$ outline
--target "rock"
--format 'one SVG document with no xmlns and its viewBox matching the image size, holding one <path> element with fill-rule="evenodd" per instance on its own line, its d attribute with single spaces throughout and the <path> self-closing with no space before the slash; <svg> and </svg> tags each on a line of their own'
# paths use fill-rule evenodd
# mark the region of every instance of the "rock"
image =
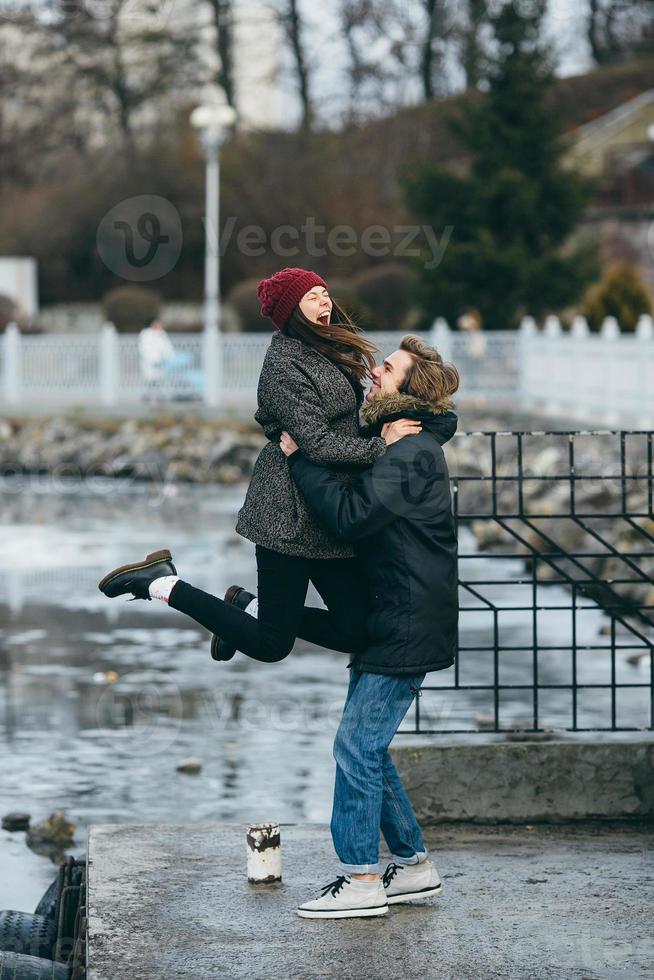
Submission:
<svg viewBox="0 0 654 980">
<path fill-rule="evenodd" d="M 173 481 L 197 482 L 197 476 L 198 468 L 196 464 L 185 460 L 173 459 L 167 465 L 165 471 L 165 478 L 166 482 Z"/>
<path fill-rule="evenodd" d="M 2 828 L 9 831 L 19 831 L 28 830 L 31 818 L 29 813 L 13 812 L 5 814 L 2 818 Z"/>
<path fill-rule="evenodd" d="M 61 442 L 69 440 L 75 437 L 78 433 L 78 426 L 62 418 L 52 418 L 44 427 L 42 431 L 42 442 Z"/>
<path fill-rule="evenodd" d="M 556 475 L 560 472 L 560 468 L 561 454 L 558 448 L 550 445 L 538 453 L 531 461 L 529 468 L 529 473 L 539 476 Z"/>
<path fill-rule="evenodd" d="M 83 477 L 88 472 L 121 478 L 128 477 L 160 482 L 167 473 L 167 479 L 191 483 L 203 482 L 233 484 L 247 479 L 252 470 L 257 453 L 267 440 L 259 428 L 245 421 L 182 419 L 162 415 L 153 420 L 109 420 L 77 419 L 69 416 L 17 421 L 0 419 L 0 461 L 4 472 L 37 473 Z"/>
<path fill-rule="evenodd" d="M 471 525 L 471 529 L 478 543 L 480 550 L 485 551 L 497 546 L 504 546 L 509 545 L 512 539 L 499 525 L 494 522 L 483 520 L 474 520 Z"/>
<path fill-rule="evenodd" d="M 59 810 L 52 812 L 48 818 L 30 828 L 27 833 L 27 842 L 30 847 L 37 849 L 41 846 L 52 846 L 58 848 L 68 847 L 74 843 L 74 832 L 76 828 L 76 824 L 66 819 L 64 811 Z"/>
<path fill-rule="evenodd" d="M 176 771 L 187 774 L 191 774 L 195 775 L 200 773 L 202 769 L 202 764 L 200 760 L 192 758 L 179 763 L 176 767 Z"/>
<path fill-rule="evenodd" d="M 150 439 L 151 446 L 158 449 L 168 445 L 170 441 L 170 430 L 165 431 L 161 431 L 153 433 Z"/>
<path fill-rule="evenodd" d="M 242 474 L 240 468 L 236 466 L 226 465 L 221 465 L 216 470 L 216 474 L 220 483 L 231 485 L 238 483 L 242 480 Z"/>
</svg>

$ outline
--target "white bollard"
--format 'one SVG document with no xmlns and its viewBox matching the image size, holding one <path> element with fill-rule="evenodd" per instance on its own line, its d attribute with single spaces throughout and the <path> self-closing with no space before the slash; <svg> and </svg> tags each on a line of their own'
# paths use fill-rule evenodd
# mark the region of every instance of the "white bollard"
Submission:
<svg viewBox="0 0 654 980">
<path fill-rule="evenodd" d="M 278 882 L 282 881 L 282 867 L 280 830 L 279 823 L 265 822 L 249 826 L 247 833 L 247 864 L 248 882 L 256 884 Z"/>
</svg>

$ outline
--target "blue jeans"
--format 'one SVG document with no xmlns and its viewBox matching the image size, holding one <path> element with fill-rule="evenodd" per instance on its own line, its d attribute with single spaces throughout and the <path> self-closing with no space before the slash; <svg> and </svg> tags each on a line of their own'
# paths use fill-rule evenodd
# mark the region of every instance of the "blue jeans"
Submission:
<svg viewBox="0 0 654 980">
<path fill-rule="evenodd" d="M 380 873 L 379 850 L 381 829 L 394 861 L 403 864 L 417 864 L 427 859 L 427 852 L 419 825 L 391 758 L 388 748 L 401 722 L 424 680 L 425 675 L 383 675 L 360 672 L 352 668 L 342 719 L 335 738 L 333 751 L 336 769 L 331 827 L 332 839 L 343 873 Z"/>
</svg>

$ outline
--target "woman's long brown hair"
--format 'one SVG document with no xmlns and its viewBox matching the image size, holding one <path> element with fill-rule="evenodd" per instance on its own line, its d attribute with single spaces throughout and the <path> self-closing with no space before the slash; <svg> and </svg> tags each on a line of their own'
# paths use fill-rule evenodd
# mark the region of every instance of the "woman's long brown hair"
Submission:
<svg viewBox="0 0 654 980">
<path fill-rule="evenodd" d="M 307 344 L 347 371 L 361 384 L 371 376 L 371 370 L 376 365 L 374 354 L 380 348 L 364 337 L 360 329 L 340 307 L 333 300 L 330 321 L 327 325 L 313 322 L 306 318 L 298 306 L 293 311 L 283 329 L 284 333 Z"/>
</svg>

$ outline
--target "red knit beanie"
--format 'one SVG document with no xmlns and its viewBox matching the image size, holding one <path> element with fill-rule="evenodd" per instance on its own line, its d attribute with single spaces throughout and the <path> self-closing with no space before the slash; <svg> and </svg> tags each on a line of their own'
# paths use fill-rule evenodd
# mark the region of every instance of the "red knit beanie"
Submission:
<svg viewBox="0 0 654 980">
<path fill-rule="evenodd" d="M 270 318 L 279 330 L 283 328 L 292 312 L 306 292 L 316 285 L 327 287 L 326 282 L 317 274 L 306 269 L 288 267 L 281 270 L 271 277 L 260 282 L 257 289 L 257 295 L 261 305 L 261 315 Z"/>
</svg>

